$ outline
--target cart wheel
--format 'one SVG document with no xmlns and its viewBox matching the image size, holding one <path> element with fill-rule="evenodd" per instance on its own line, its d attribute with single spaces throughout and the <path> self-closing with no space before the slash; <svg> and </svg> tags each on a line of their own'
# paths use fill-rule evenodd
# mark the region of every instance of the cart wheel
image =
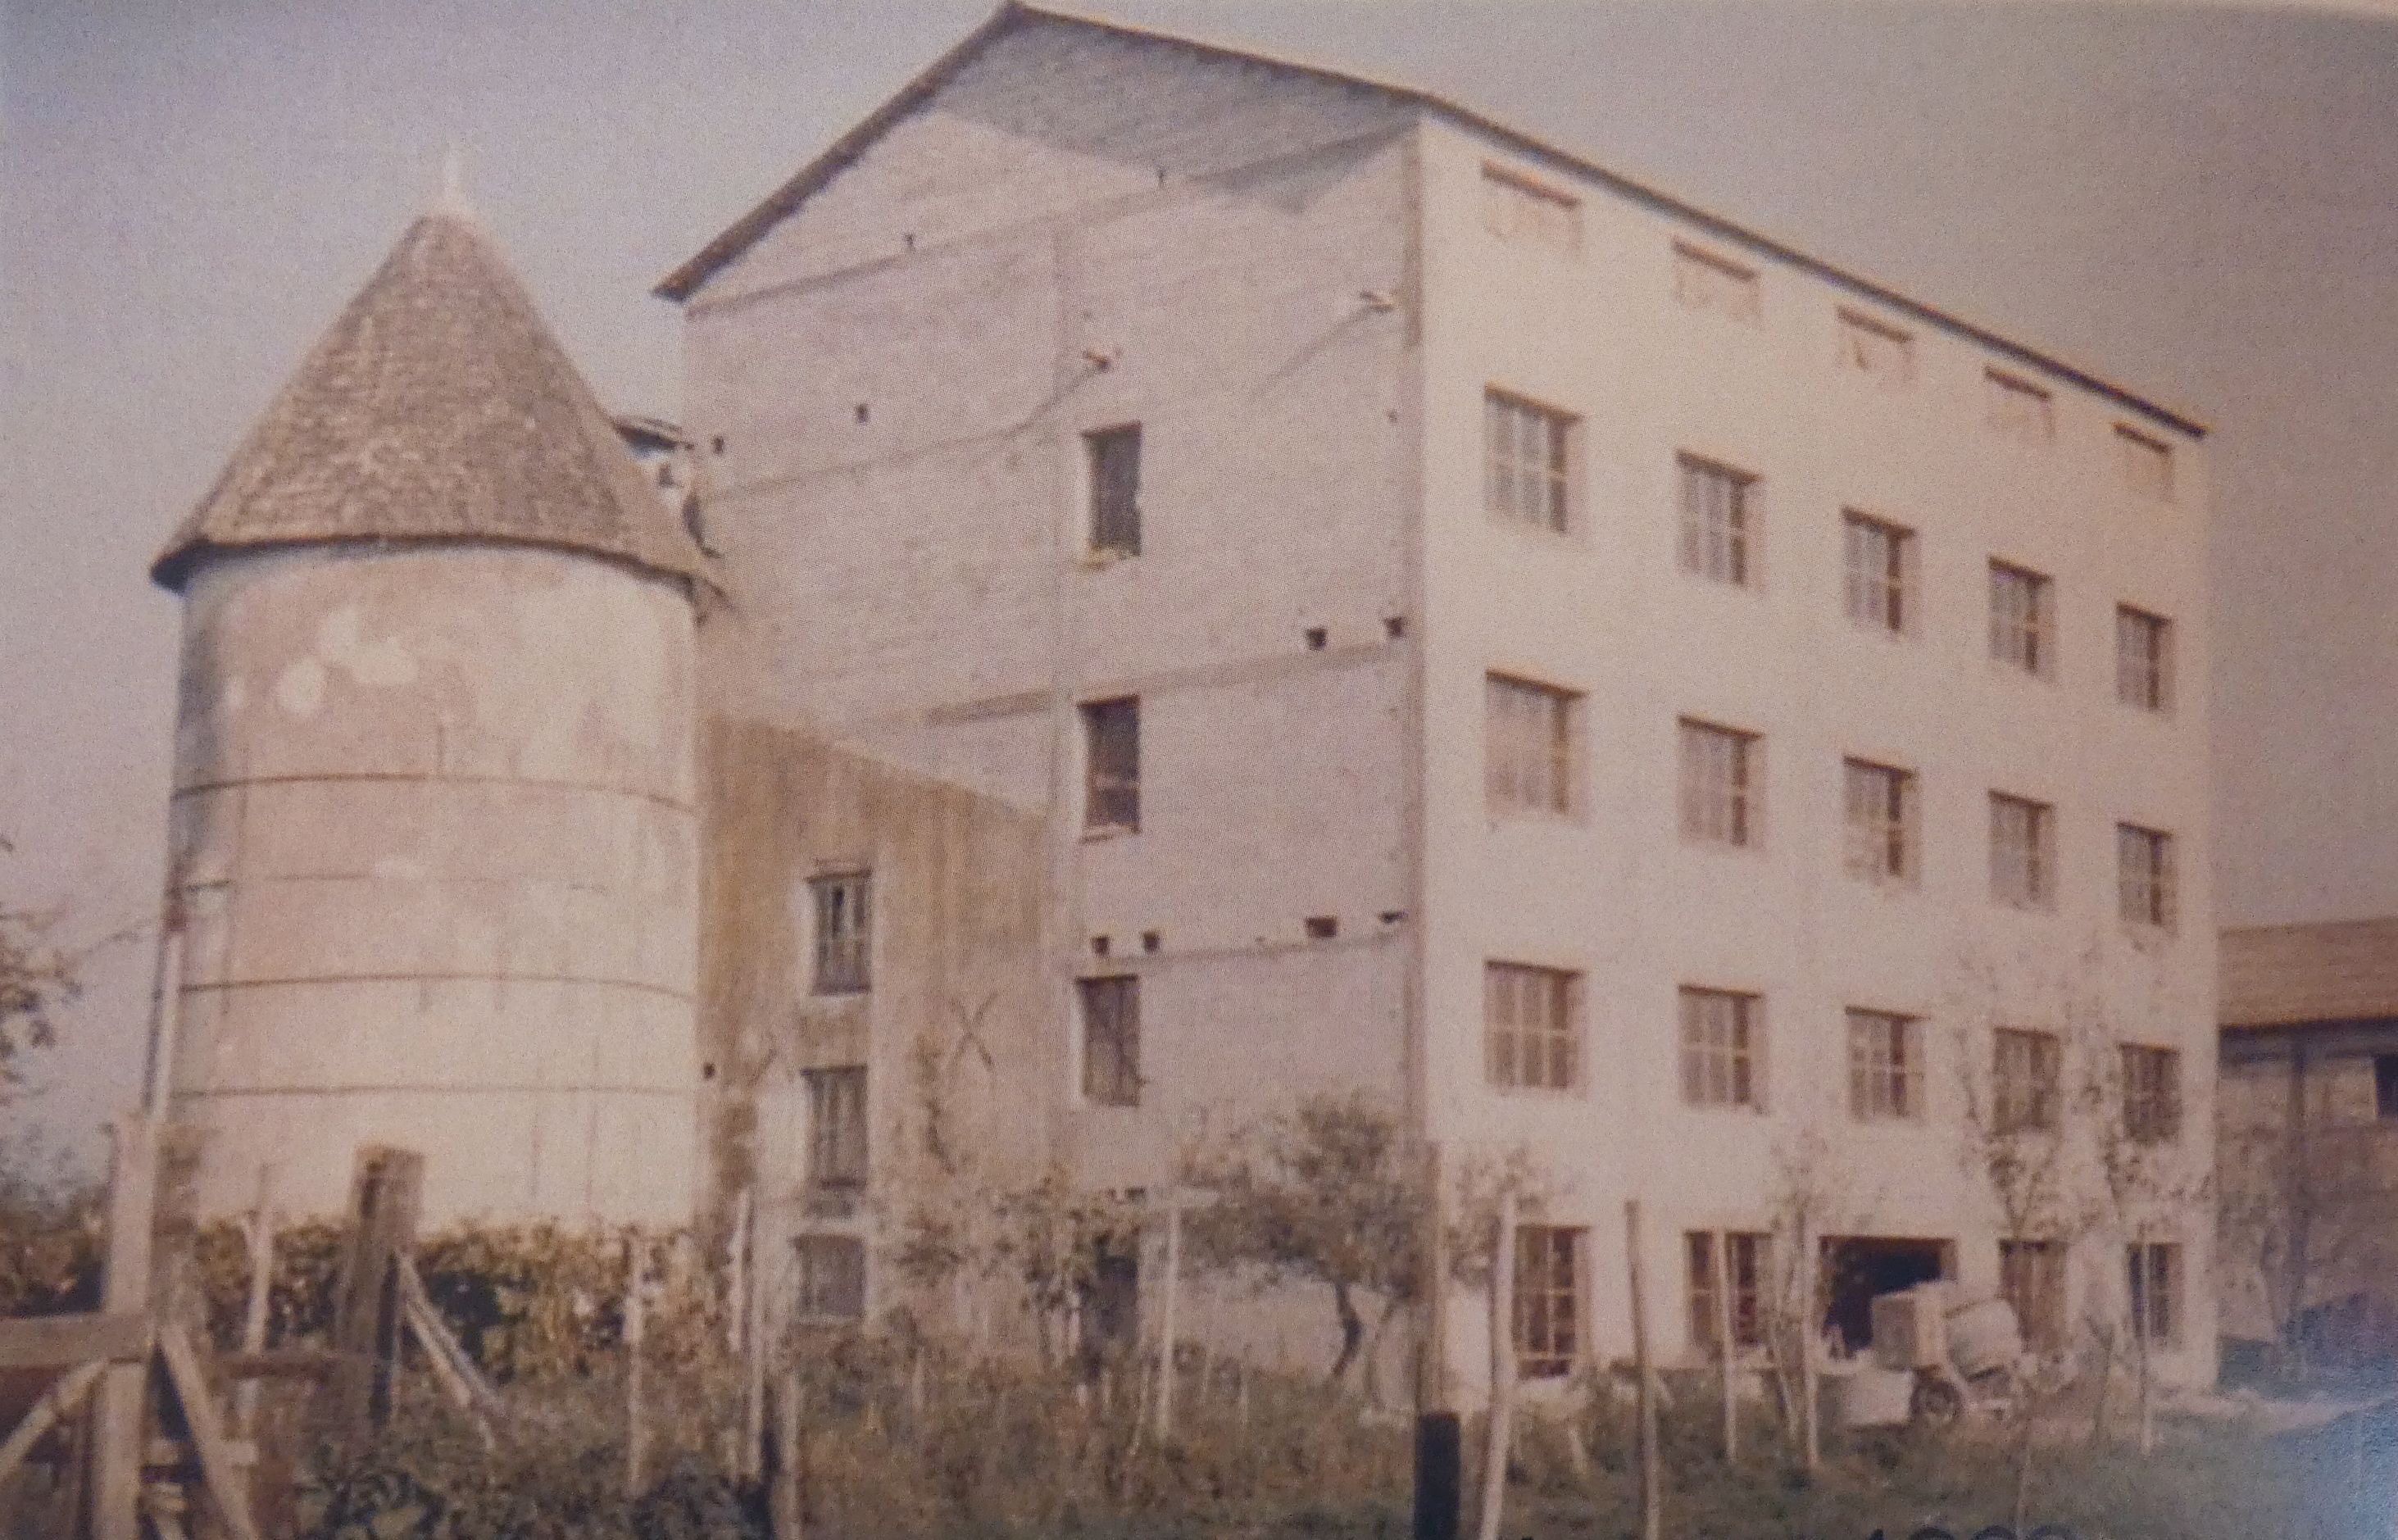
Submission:
<svg viewBox="0 0 2398 1540">
<path fill-rule="evenodd" d="M 1957 1421 L 1963 1409 L 1962 1396 L 1957 1386 L 1944 1380 L 1932 1378 L 1921 1378 L 1917 1381 L 1910 1398 L 1910 1416 L 1919 1421 L 1933 1426 L 1946 1426 Z"/>
</svg>

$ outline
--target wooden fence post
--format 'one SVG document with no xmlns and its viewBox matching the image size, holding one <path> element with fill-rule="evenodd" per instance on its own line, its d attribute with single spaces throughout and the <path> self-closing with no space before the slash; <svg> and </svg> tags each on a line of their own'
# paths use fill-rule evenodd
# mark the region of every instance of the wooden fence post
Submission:
<svg viewBox="0 0 2398 1540">
<path fill-rule="evenodd" d="M 1711 1235 L 1711 1263 L 1716 1284 L 1715 1315 L 1722 1398 L 1722 1432 L 1725 1458 L 1728 1464 L 1738 1459 L 1738 1415 L 1733 1376 L 1734 1349 L 1732 1295 L 1734 1285 L 1729 1267 L 1730 1250 L 1729 1237 L 1719 1229 Z"/>
<path fill-rule="evenodd" d="M 1486 1468 L 1478 1533 L 1481 1540 L 1497 1540 L 1503 1505 L 1512 1425 L 1515 1371 L 1512 1309 L 1514 1297 L 1516 1218 L 1516 1200 L 1513 1190 L 1502 1193 L 1490 1272 L 1489 1316 L 1489 1404 L 1487 1421 Z"/>
<path fill-rule="evenodd" d="M 647 1488 L 646 1475 L 648 1431 L 645 1418 L 642 1348 L 644 1333 L 643 1256 L 639 1241 L 629 1236 L 626 1240 L 626 1284 L 623 1305 L 623 1341 L 626 1361 L 626 1486 L 627 1498 L 638 1498 Z"/>
<path fill-rule="evenodd" d="M 143 1114 L 127 1114 L 115 1123 L 102 1291 L 104 1313 L 145 1315 L 150 1306 L 158 1124 Z M 91 1540 L 139 1540 L 141 1491 L 149 1368 L 144 1361 L 112 1363 L 101 1376 L 96 1394 L 90 1457 Z"/>
<path fill-rule="evenodd" d="M 1178 1327 L 1181 1238 L 1181 1199 L 1178 1193 L 1167 1197 L 1165 1220 L 1164 1295 L 1161 1316 L 1161 1349 L 1156 1395 L 1155 1431 L 1161 1445 L 1173 1437 L 1177 1371 Z"/>
<path fill-rule="evenodd" d="M 276 1223 L 272 1203 L 276 1167 L 267 1163 L 259 1171 L 256 1207 L 249 1221 L 248 1248 L 249 1274 L 241 1344 L 244 1352 L 253 1354 L 263 1351 L 268 1326 Z M 231 1428 L 236 1438 L 249 1437 L 257 1418 L 261 1381 L 246 1378 L 236 1386 Z"/>
<path fill-rule="evenodd" d="M 352 1357 L 341 1373 L 337 1394 L 339 1438 L 361 1440 L 388 1418 L 393 1375 L 405 1321 L 397 1263 L 412 1250 L 422 1187 L 424 1158 L 411 1151 L 372 1146 L 360 1149 L 354 1170 L 349 1232 L 336 1301 L 333 1338 L 335 1349 Z"/>
</svg>

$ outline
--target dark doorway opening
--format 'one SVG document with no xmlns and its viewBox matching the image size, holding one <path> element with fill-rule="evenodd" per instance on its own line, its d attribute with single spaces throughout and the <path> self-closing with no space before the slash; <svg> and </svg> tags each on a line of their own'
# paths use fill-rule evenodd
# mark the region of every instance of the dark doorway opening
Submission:
<svg viewBox="0 0 2398 1540">
<path fill-rule="evenodd" d="M 1096 1375 L 1100 1367 L 1136 1352 L 1139 1342 L 1139 1236 L 1137 1230 L 1104 1234 L 1095 1241 L 1089 1273 L 1077 1286 L 1081 1328 L 1080 1346 L 1086 1373 Z"/>
<path fill-rule="evenodd" d="M 1871 1342 L 1871 1301 L 1878 1295 L 1903 1290 L 1920 1283 L 1952 1277 L 1953 1242 L 1935 1238 L 1868 1236 L 1826 1236 L 1822 1250 L 1825 1304 L 1823 1326 L 1850 1355 L 1862 1353 Z"/>
</svg>

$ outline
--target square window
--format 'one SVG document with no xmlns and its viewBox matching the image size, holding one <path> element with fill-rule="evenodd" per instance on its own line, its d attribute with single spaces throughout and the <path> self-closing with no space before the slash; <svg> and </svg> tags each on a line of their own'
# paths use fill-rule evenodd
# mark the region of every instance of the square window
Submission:
<svg viewBox="0 0 2398 1540">
<path fill-rule="evenodd" d="M 1691 309 L 1712 312 L 1752 326 L 1761 325 L 1761 294 L 1758 272 L 1752 268 L 1686 242 L 1674 242 L 1674 286 L 1677 302 Z"/>
<path fill-rule="evenodd" d="M 871 883 L 869 874 L 862 871 L 819 876 L 810 881 L 815 923 L 812 993 L 822 995 L 860 993 L 870 987 Z"/>
<path fill-rule="evenodd" d="M 1556 532 L 1568 530 L 1570 508 L 1570 440 L 1578 421 L 1572 416 L 1494 389 L 1486 392 L 1486 507 L 1495 517 Z"/>
<path fill-rule="evenodd" d="M 1085 750 L 1085 829 L 1097 831 L 1137 831 L 1140 825 L 1139 772 L 1139 703 L 1136 697 L 1085 703 L 1081 709 Z"/>
<path fill-rule="evenodd" d="M 1993 901 L 2019 908 L 2045 911 L 2054 907 L 2055 898 L 2054 813 L 2050 804 L 1997 792 L 1990 793 L 1990 878 Z"/>
<path fill-rule="evenodd" d="M 865 1317 L 866 1259 L 863 1240 L 848 1236 L 815 1234 L 800 1236 L 793 1241 L 797 1280 L 794 1315 L 799 1321 L 821 1324 L 857 1323 Z"/>
<path fill-rule="evenodd" d="M 1984 371 L 1988 426 L 2002 437 L 2026 444 L 2046 444 L 2054 437 L 2054 401 L 2049 390 L 2027 379 L 1991 367 Z"/>
<path fill-rule="evenodd" d="M 2180 1131 L 2179 1052 L 2169 1048 L 2125 1045 L 2121 1049 L 2123 1093 L 2124 1133 L 2135 1142 L 2144 1144 L 2165 1142 L 2176 1139 Z"/>
<path fill-rule="evenodd" d="M 1907 331 L 1860 312 L 1843 309 L 1838 314 L 1839 360 L 1845 370 L 1861 373 L 1885 389 L 1902 389 L 1913 382 L 1915 367 L 1913 339 Z"/>
<path fill-rule="evenodd" d="M 1556 1378 L 1570 1374 L 1581 1348 L 1579 1268 L 1583 1232 L 1576 1228 L 1525 1223 L 1516 1231 L 1516 1266 L 1511 1316 L 1518 1374 L 1525 1378 Z"/>
<path fill-rule="evenodd" d="M 1486 963 L 1486 1041 L 1488 1079 L 1494 1087 L 1570 1090 L 1579 1083 L 1579 976 L 1569 971 L 1510 963 Z"/>
<path fill-rule="evenodd" d="M 2167 442 L 2120 423 L 2115 429 L 2116 442 L 2125 481 L 2138 494 L 2161 501 L 2171 501 L 2174 490 L 2172 448 Z"/>
<path fill-rule="evenodd" d="M 2172 834 L 2130 824 L 2118 824 L 2119 879 L 2119 907 L 2122 919 L 2136 925 L 2171 929 L 2176 923 L 2176 866 Z"/>
<path fill-rule="evenodd" d="M 1919 862 L 1916 853 L 1917 794 L 1915 775 L 1894 767 L 1852 759 L 1844 762 L 1844 794 L 1846 842 L 1845 866 L 1851 874 L 1869 881 L 1911 884 L 1917 881 Z"/>
<path fill-rule="evenodd" d="M 1849 509 L 1843 515 L 1846 611 L 1852 621 L 1870 629 L 1900 633 L 1913 629 L 1915 545 L 1913 533 L 1900 526 Z"/>
<path fill-rule="evenodd" d="M 1138 979 L 1129 975 L 1078 979 L 1078 988 L 1083 1031 L 1083 1095 L 1088 1102 L 1105 1106 L 1131 1107 L 1139 1105 L 1142 1082 L 1139 1052 Z"/>
<path fill-rule="evenodd" d="M 1682 1092 L 1686 1105 L 1760 1108 L 1761 1031 L 1759 999 L 1754 994 L 1684 986 L 1678 993 Z"/>
<path fill-rule="evenodd" d="M 1761 844 L 1762 743 L 1759 736 L 1691 719 L 1679 722 L 1681 831 L 1688 840 L 1740 846 Z"/>
<path fill-rule="evenodd" d="M 853 1188 L 865 1184 L 868 1172 L 867 1072 L 863 1065 L 803 1071 L 809 1112 L 807 1180 L 815 1188 Z"/>
<path fill-rule="evenodd" d="M 1992 1109 L 1994 1129 L 2000 1133 L 2054 1129 L 2057 1124 L 2060 1101 L 2062 1056 L 2060 1039 L 2053 1033 L 2001 1027 L 1994 1032 Z"/>
<path fill-rule="evenodd" d="M 1540 245 L 1566 253 L 1579 251 L 1582 239 L 1581 200 L 1528 176 L 1488 162 L 1482 169 L 1482 212 L 1485 228 L 1502 239 Z"/>
<path fill-rule="evenodd" d="M 1847 1010 L 1851 1114 L 1861 1121 L 1918 1120 L 1925 1114 L 1925 1076 L 1920 1020 L 1909 1017 L 1853 1007 Z"/>
<path fill-rule="evenodd" d="M 1125 556 L 1138 555 L 1140 547 L 1140 511 L 1138 504 L 1140 470 L 1141 426 L 1133 423 L 1084 434 L 1089 493 L 1089 546 L 1092 552 Z"/>
<path fill-rule="evenodd" d="M 2173 681 L 2171 624 L 2166 618 L 2128 605 L 2117 606 L 2117 689 L 2119 701 L 2140 709 L 2161 712 L 2170 709 Z"/>
<path fill-rule="evenodd" d="M 1685 453 L 1678 457 L 1681 513 L 1679 553 L 1682 569 L 1713 581 L 1737 586 L 1752 584 L 1758 506 L 1758 477 Z"/>
<path fill-rule="evenodd" d="M 1989 563 L 1990 606 L 1990 654 L 1994 659 L 2036 676 L 2046 677 L 2054 672 L 2055 661 L 2054 582 L 2046 575 L 1995 560 Z"/>
<path fill-rule="evenodd" d="M 1731 1342 L 1735 1350 L 1762 1346 L 1765 1341 L 1763 1300 L 1768 1236 L 1762 1233 L 1690 1232 L 1685 1236 L 1691 1342 L 1712 1357 L 1720 1358 L 1722 1338 L 1717 1286 L 1718 1254 L 1723 1258 L 1721 1270 L 1733 1285 L 1729 1302 Z"/>
<path fill-rule="evenodd" d="M 1567 814 L 1573 810 L 1575 776 L 1574 719 L 1578 697 L 1574 693 L 1493 673 L 1486 677 L 1486 794 L 1489 810 L 1495 814 L 1545 813 Z"/>
</svg>

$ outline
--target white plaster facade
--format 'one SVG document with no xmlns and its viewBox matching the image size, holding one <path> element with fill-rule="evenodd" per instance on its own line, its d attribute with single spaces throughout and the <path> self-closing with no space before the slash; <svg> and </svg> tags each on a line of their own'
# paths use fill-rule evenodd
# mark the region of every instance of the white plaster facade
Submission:
<svg viewBox="0 0 2398 1540">
<path fill-rule="evenodd" d="M 2132 1040 L 2180 1049 L 2187 1168 L 2210 1159 L 2215 926 L 2207 876 L 2205 476 L 2201 432 L 2177 415 L 1412 94 L 1021 8 L 1007 13 L 660 290 L 686 302 L 689 426 L 709 476 L 708 525 L 741 615 L 707 670 L 748 713 L 820 723 L 838 738 L 1052 817 L 1046 943 L 1065 1147 L 1088 1182 L 1154 1187 L 1182 1138 L 1331 1086 L 1384 1095 L 1451 1158 L 1522 1146 L 1556 1182 L 1545 1220 L 1579 1227 L 1585 1352 L 1611 1358 L 1628 1343 L 1622 1200 L 1644 1199 L 1650 1318 L 1685 1355 L 1683 1231 L 1763 1229 L 1783 1155 L 1811 1128 L 1852 1169 L 1857 1234 L 1945 1239 L 1967 1286 L 1996 1286 L 1998 1214 L 1960 1159 L 1965 1065 L 1987 1066 L 1992 1023 L 2050 1028 L 2076 1009 Z M 1576 692 L 1571 814 L 1493 818 L 1485 791 L 1484 679 L 1498 671 Z M 1484 969 L 1498 959 L 1577 972 L 1583 1072 L 1570 1092 L 1495 1090 L 1484 1074 Z M 1496 520 L 1484 507 L 1484 391 L 1527 396 L 1576 417 L 1569 526 L 1561 534 Z M 1766 837 L 1752 850 L 1694 846 L 1677 828 L 1677 718 L 1735 723 L 1764 739 Z M 1742 989 L 1763 997 L 1764 1111 L 1685 1107 L 1677 1082 L 1677 988 Z M 1678 569 L 1677 455 L 1688 452 L 1756 475 L 1762 494 L 1754 582 L 1732 588 Z M 1853 1005 L 1920 1017 L 1933 1059 L 1920 1118 L 1866 1126 L 1848 1114 L 1843 1010 Z M 1842 758 L 1915 772 L 1920 877 L 1893 887 L 1844 871 Z M 1141 979 L 1142 1104 L 1093 1108 L 1078 1095 L 1073 980 L 1115 972 Z M 1863 630 L 1843 611 L 1842 509 L 1865 509 L 1915 531 L 1917 623 L 1899 635 Z M 1140 831 L 1093 838 L 1082 821 L 1080 702 L 1128 696 L 1140 700 Z M 1991 901 L 1988 795 L 1997 790 L 2054 805 L 2057 898 L 2037 912 Z M 1133 421 L 1142 426 L 1140 552 L 1117 561 L 1088 554 L 1084 433 Z M 1987 563 L 1996 558 L 2051 575 L 2057 663 L 2035 679 L 1991 658 Z M 2180 890 L 2169 931 L 2118 919 L 2116 824 L 2172 832 Z M 1483 216 L 1485 165 L 1534 180 L 1579 205 L 1572 250 L 1495 234 Z M 2171 617 L 2176 689 L 2168 711 L 2117 701 L 2116 605 Z M 2149 1231 L 2185 1248 L 2187 1295 L 2173 1373 L 2211 1374 L 2210 1220 L 2185 1206 Z M 1677 240 L 1756 273 L 1753 321 L 1677 302 Z M 1839 366 L 1844 308 L 1907 333 L 1912 378 L 1891 389 Z M 2025 444 L 1992 432 L 1984 371 L 1995 367 L 2047 391 L 2054 433 Z M 2122 1237 L 2095 1232 L 2076 1243 L 2075 1305 L 2121 1296 Z M 2169 501 L 2126 484 L 2119 424 L 2171 446 Z M 1473 1308 L 1456 1310 L 1450 1361 L 1486 1363 Z"/>
</svg>

